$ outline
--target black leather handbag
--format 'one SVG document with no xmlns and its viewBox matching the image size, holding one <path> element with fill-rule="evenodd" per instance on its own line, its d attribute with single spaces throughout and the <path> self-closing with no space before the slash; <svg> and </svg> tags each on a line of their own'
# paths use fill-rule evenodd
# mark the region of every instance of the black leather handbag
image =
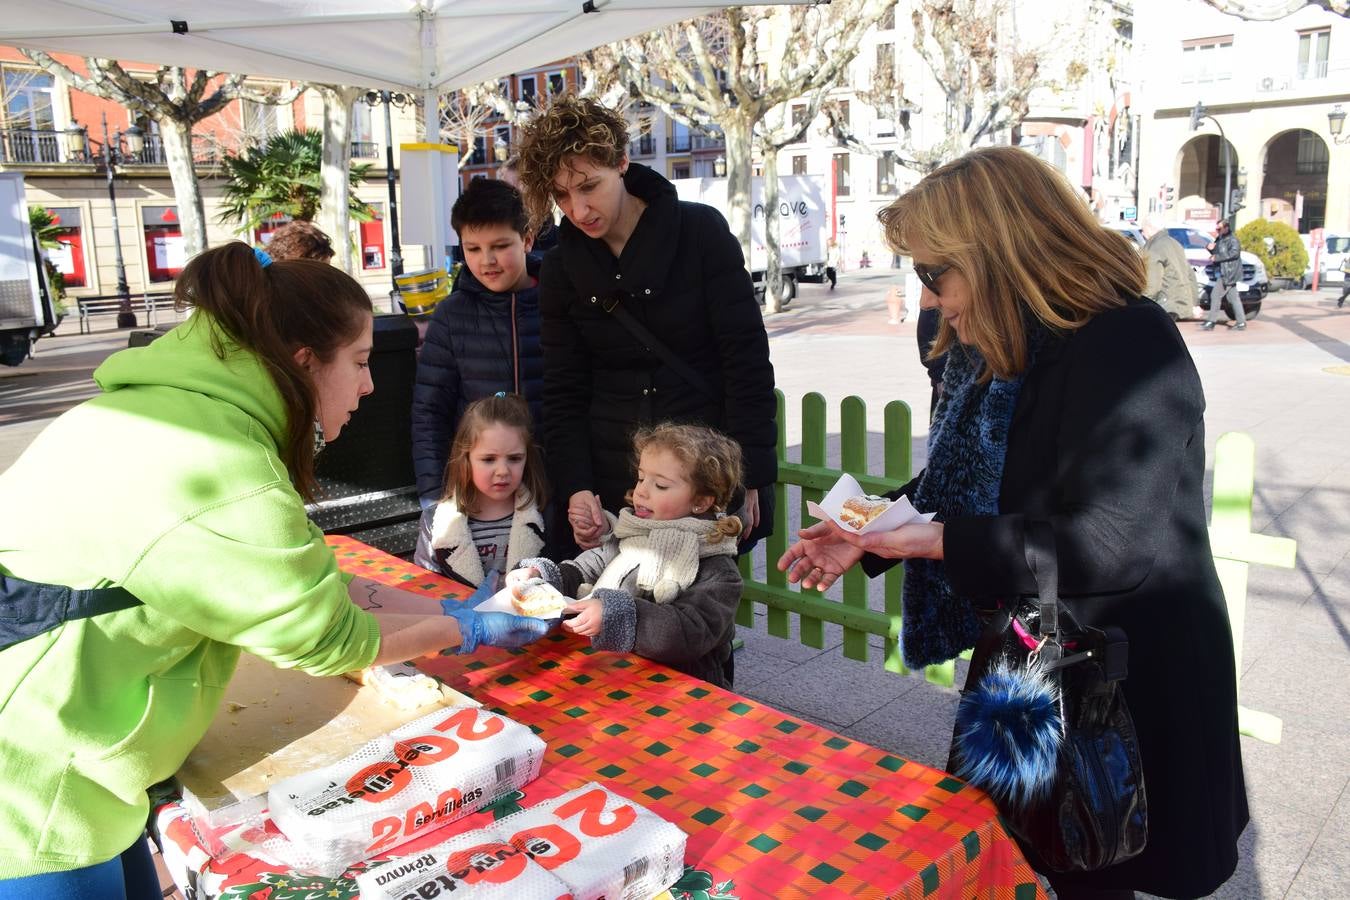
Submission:
<svg viewBox="0 0 1350 900">
<path fill-rule="evenodd" d="M 989 659 L 973 686 L 969 680 L 958 707 L 953 758 L 956 774 L 990 792 L 1005 824 L 1036 862 L 1055 872 L 1093 871 L 1120 863 L 1141 853 L 1147 841 L 1147 803 L 1137 736 L 1120 686 L 1127 673 L 1128 642 L 1122 629 L 1081 627 L 1058 598 L 1058 569 L 1053 534 L 1047 522 L 1027 522 L 1026 559 L 1037 580 L 1039 596 L 995 613 L 977 644 L 975 660 Z"/>
</svg>

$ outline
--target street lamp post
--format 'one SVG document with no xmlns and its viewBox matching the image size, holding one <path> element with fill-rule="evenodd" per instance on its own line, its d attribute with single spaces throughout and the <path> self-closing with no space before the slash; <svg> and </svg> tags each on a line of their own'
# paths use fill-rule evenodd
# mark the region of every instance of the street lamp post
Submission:
<svg viewBox="0 0 1350 900">
<path fill-rule="evenodd" d="M 388 195 L 388 218 L 390 225 L 390 263 L 392 288 L 390 294 L 396 310 L 401 292 L 396 278 L 404 273 L 399 232 L 397 200 L 397 186 L 394 162 L 391 105 L 403 108 L 416 102 L 413 96 L 405 93 L 382 90 L 366 92 L 365 101 L 372 108 L 377 104 L 383 103 L 386 144 L 386 179 Z"/>
<path fill-rule="evenodd" d="M 1223 161 L 1225 176 L 1223 199 L 1223 219 L 1230 219 L 1232 203 L 1232 164 L 1230 146 L 1226 139 L 1222 126 L 1214 116 L 1208 114 L 1207 109 L 1202 102 L 1197 102 L 1191 113 L 1190 130 L 1197 131 L 1203 119 L 1209 119 L 1218 129 L 1222 144 Z"/>
<path fill-rule="evenodd" d="M 117 279 L 117 294 L 120 299 L 117 321 L 117 328 L 134 328 L 138 324 L 132 306 L 120 236 L 120 227 L 115 189 L 115 166 L 128 160 L 121 148 L 122 138 L 126 137 L 131 159 L 137 157 L 144 149 L 144 134 L 135 124 L 124 132 L 119 131 L 110 139 L 105 112 L 102 117 L 103 143 L 98 156 L 104 166 L 110 203 Z M 70 136 L 71 151 L 87 146 L 87 140 L 81 127 L 79 137 Z"/>
</svg>

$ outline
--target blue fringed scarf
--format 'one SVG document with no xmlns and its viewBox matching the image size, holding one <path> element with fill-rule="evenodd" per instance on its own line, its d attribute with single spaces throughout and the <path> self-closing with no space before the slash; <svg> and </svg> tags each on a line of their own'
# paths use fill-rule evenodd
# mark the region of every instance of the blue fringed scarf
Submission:
<svg viewBox="0 0 1350 900">
<path fill-rule="evenodd" d="M 936 409 L 928 441 L 928 463 L 919 480 L 912 501 L 919 511 L 934 511 L 938 522 L 965 515 L 997 515 L 1009 428 L 1023 379 L 978 381 L 985 364 L 977 349 L 954 342 L 948 352 L 941 399 Z M 901 642 L 904 661 L 911 669 L 942 662 L 973 646 L 982 627 L 970 601 L 953 595 L 941 560 L 911 559 L 905 561 Z"/>
</svg>

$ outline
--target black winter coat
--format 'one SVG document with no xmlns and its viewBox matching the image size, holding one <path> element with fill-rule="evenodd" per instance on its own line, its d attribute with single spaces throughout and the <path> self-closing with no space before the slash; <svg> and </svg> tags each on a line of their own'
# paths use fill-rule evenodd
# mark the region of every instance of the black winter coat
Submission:
<svg viewBox="0 0 1350 900">
<path fill-rule="evenodd" d="M 1100 315 L 1067 338 L 1043 348 L 1028 371 L 1011 422 L 997 516 L 958 517 L 944 523 L 945 570 L 954 593 L 987 608 L 1014 595 L 1034 595 L 1038 588 L 1024 557 L 1024 521 L 1048 519 L 1055 533 L 1063 600 L 1083 624 L 1122 626 L 1131 643 L 1124 692 L 1139 736 L 1148 802 L 1148 842 L 1140 857 L 1096 873 L 1057 877 L 1057 883 L 1132 889 L 1174 898 L 1208 895 L 1231 876 L 1237 863 L 1236 840 L 1249 819 L 1238 737 L 1233 643 L 1225 601 L 1213 562 L 1202 492 L 1205 469 L 1202 382 L 1176 327 L 1157 304 L 1139 299 Z M 863 566 L 873 576 L 891 563 L 868 555 Z M 1045 871 L 1032 853 L 1031 864 Z"/>
<path fill-rule="evenodd" d="M 739 442 L 745 456 L 747 487 L 760 488 L 777 480 L 774 381 L 766 333 L 740 247 L 720 213 L 708 206 L 679 201 L 671 182 L 644 166 L 631 163 L 624 177 L 625 189 L 648 204 L 618 260 L 601 240 L 589 238 L 565 218 L 559 228 L 559 246 L 545 256 L 541 277 L 541 308 L 543 325 L 545 442 L 553 488 L 563 506 L 576 490 L 597 491 L 605 508 L 617 513 L 634 481 L 632 433 L 640 425 L 669 420 L 700 423 L 720 429 Z M 617 296 L 631 314 L 709 384 L 714 396 L 707 397 L 664 364 L 603 307 Z"/>
<path fill-rule="evenodd" d="M 466 266 L 461 269 L 454 292 L 434 310 L 419 357 L 412 403 L 412 446 L 418 497 L 440 497 L 451 442 L 465 408 L 473 401 L 504 391 L 523 394 L 529 404 L 537 435 L 540 431 L 542 408 L 543 359 L 540 346 L 539 288 L 534 287 L 508 294 L 494 293 L 481 285 Z M 540 265 L 535 257 L 527 257 L 527 271 L 537 278 Z"/>
</svg>

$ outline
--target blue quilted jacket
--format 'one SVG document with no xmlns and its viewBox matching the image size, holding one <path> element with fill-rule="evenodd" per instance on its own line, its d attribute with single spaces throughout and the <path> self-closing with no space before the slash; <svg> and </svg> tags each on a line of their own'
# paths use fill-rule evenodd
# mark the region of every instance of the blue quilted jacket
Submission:
<svg viewBox="0 0 1350 900">
<path fill-rule="evenodd" d="M 488 291 L 465 266 L 461 271 L 453 294 L 435 307 L 419 357 L 412 406 L 412 451 L 418 496 L 433 499 L 440 496 L 450 443 L 467 404 L 502 390 L 522 394 L 528 400 L 537 436 L 540 432 L 543 364 L 540 346 L 540 319 L 537 287 L 501 294 Z M 537 256 L 527 258 L 527 271 L 537 278 L 539 269 Z"/>
</svg>

